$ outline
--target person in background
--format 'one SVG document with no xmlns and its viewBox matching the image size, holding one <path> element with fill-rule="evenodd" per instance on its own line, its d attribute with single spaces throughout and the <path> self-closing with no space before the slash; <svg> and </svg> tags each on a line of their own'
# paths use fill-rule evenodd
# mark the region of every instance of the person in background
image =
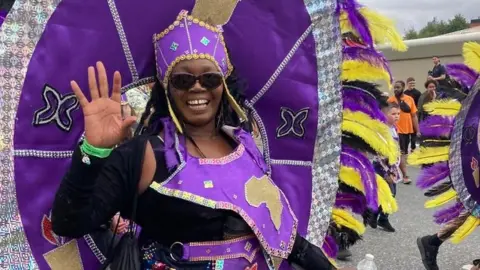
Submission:
<svg viewBox="0 0 480 270">
<path fill-rule="evenodd" d="M 419 122 L 423 121 L 428 115 L 425 111 L 423 107 L 426 104 L 430 102 L 436 98 L 437 96 L 436 90 L 438 85 L 436 81 L 432 80 L 427 80 L 424 85 L 426 89 L 426 90 L 421 96 L 419 100 L 418 107 L 418 118 Z"/>
<path fill-rule="evenodd" d="M 399 160 L 396 164 L 390 165 L 386 159 L 375 156 L 373 162 L 376 173 L 386 180 L 394 197 L 396 194 L 396 184 L 400 179 L 400 172 L 399 168 L 400 162 Z M 400 106 L 396 103 L 388 103 L 383 106 L 382 111 L 385 115 L 387 119 L 387 124 L 389 125 L 393 138 L 398 141 L 399 138 L 396 129 L 396 125 L 400 118 Z M 379 208 L 379 212 L 370 216 L 369 220 L 369 224 L 372 228 L 376 228 L 378 224 L 378 226 L 382 227 L 385 231 L 390 232 L 395 232 L 394 228 L 389 221 L 389 216 L 380 209 Z"/>
<path fill-rule="evenodd" d="M 448 86 L 448 76 L 446 70 L 446 69 L 440 62 L 439 56 L 435 56 L 432 58 L 434 65 L 433 69 L 429 72 L 428 80 L 433 80 L 437 82 L 439 87 L 440 86 Z"/>
<path fill-rule="evenodd" d="M 412 77 L 408 77 L 406 83 L 407 81 L 407 88 L 404 92 L 404 94 L 409 96 L 413 98 L 416 105 L 418 109 L 418 105 L 419 99 L 422 94 L 419 90 L 415 88 L 416 83 L 414 78 Z M 416 148 L 417 140 L 416 134 L 412 132 L 410 139 L 411 139 L 410 144 L 411 149 L 412 153 Z"/>
<path fill-rule="evenodd" d="M 404 94 L 409 96 L 413 98 L 418 109 L 418 105 L 419 99 L 422 94 L 422 92 L 415 88 L 416 84 L 416 82 L 414 78 L 412 77 L 410 77 L 406 79 L 407 88 L 404 92 Z"/>
<path fill-rule="evenodd" d="M 391 96 L 388 100 L 388 102 L 393 103 L 397 103 L 400 108 L 400 117 L 398 122 L 396 126 L 399 137 L 399 142 L 401 153 L 400 169 L 402 173 L 403 177 L 403 184 L 410 184 L 411 182 L 407 173 L 406 166 L 406 157 L 408 154 L 409 146 L 411 139 L 411 134 L 415 133 L 419 137 L 418 119 L 417 114 L 417 108 L 414 101 L 412 97 L 404 94 L 405 86 L 405 81 L 397 81 L 394 85 L 394 96 Z"/>
</svg>

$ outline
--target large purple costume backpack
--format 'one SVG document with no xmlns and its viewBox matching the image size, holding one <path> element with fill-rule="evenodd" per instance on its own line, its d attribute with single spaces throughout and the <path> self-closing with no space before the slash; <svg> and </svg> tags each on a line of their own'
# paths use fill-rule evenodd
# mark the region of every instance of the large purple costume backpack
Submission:
<svg viewBox="0 0 480 270">
<path fill-rule="evenodd" d="M 0 186 L 0 268 L 31 269 L 94 269 L 106 258 L 90 234 L 78 239 L 65 239 L 54 234 L 51 228 L 50 213 L 55 192 L 69 165 L 72 152 L 83 134 L 83 117 L 69 85 L 70 80 L 75 79 L 83 89 L 87 89 L 86 68 L 99 60 L 103 61 L 110 72 L 117 70 L 122 73 L 124 98 L 135 109 L 140 110 L 149 94 L 141 88 L 155 80 L 155 61 L 152 36 L 166 28 L 182 9 L 192 10 L 195 0 L 147 0 L 134 2 L 125 0 L 45 0 L 41 1 L 17 0 L 0 31 L 0 159 L 1 165 Z M 299 232 L 317 245 L 322 245 L 331 221 L 332 207 L 335 201 L 340 167 L 342 108 L 342 93 L 341 80 L 362 80 L 354 71 L 370 65 L 382 70 L 380 78 L 374 76 L 366 79 L 381 79 L 387 68 L 383 62 L 351 55 L 344 67 L 351 71 L 342 73 L 342 43 L 340 27 L 341 23 L 350 31 L 358 34 L 373 51 L 373 41 L 381 43 L 387 40 L 366 32 L 370 24 L 347 23 L 349 19 L 370 15 L 362 7 L 350 0 L 307 0 L 301 1 L 279 0 L 243 0 L 238 3 L 229 21 L 223 28 L 231 59 L 239 76 L 248 82 L 247 101 L 244 105 L 251 113 L 261 133 L 265 159 L 272 177 L 288 198 L 299 221 Z M 365 188 L 372 206 L 378 205 L 376 190 Z M 382 153 L 394 159 L 395 154 L 389 155 L 385 145 Z M 368 104 L 378 110 L 374 102 Z M 216 0 L 204 0 L 215 4 Z"/>
</svg>

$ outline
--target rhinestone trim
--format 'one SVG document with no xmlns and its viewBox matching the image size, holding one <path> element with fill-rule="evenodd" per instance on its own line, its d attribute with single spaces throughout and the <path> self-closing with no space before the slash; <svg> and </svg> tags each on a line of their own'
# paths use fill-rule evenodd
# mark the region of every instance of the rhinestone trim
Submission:
<svg viewBox="0 0 480 270">
<path fill-rule="evenodd" d="M 260 133 L 263 146 L 263 156 L 265 160 L 268 169 L 267 173 L 270 177 L 272 172 L 269 145 L 266 129 L 262 119 L 256 110 L 250 102 L 246 101 L 245 100 L 245 105 L 251 112 L 252 116 L 256 123 L 258 127 Z"/>
<path fill-rule="evenodd" d="M 108 5 L 115 24 L 123 49 L 132 77 L 132 81 L 137 81 L 139 78 L 138 72 L 131 52 L 123 26 L 114 0 L 108 0 Z"/>
<path fill-rule="evenodd" d="M 135 81 L 122 87 L 122 94 L 130 90 L 144 85 L 155 82 L 155 77 L 145 77 L 147 78 L 143 78 L 137 81 Z"/>
<path fill-rule="evenodd" d="M 282 165 L 295 166 L 299 166 L 312 167 L 313 165 L 314 164 L 310 161 L 292 160 L 287 160 L 271 159 L 271 164 L 276 165 Z"/>
<path fill-rule="evenodd" d="M 234 161 L 241 157 L 244 153 L 245 152 L 245 148 L 243 144 L 239 144 L 235 151 L 224 157 L 220 158 L 205 158 L 199 159 L 199 164 L 202 165 L 224 165 Z"/>
<path fill-rule="evenodd" d="M 304 32 L 296 42 L 289 52 L 266 83 L 258 93 L 251 99 L 250 103 L 253 105 L 267 92 L 287 65 L 295 54 L 298 49 L 305 40 L 308 37 L 312 30 L 314 25 L 312 23 Z"/>
<path fill-rule="evenodd" d="M 73 151 L 68 151 L 70 150 L 64 151 L 48 151 L 44 150 L 26 149 L 16 149 L 18 150 L 14 150 L 14 156 L 17 157 L 27 157 L 48 158 L 57 158 L 59 159 L 68 158 L 72 157 L 73 153 Z"/>
</svg>

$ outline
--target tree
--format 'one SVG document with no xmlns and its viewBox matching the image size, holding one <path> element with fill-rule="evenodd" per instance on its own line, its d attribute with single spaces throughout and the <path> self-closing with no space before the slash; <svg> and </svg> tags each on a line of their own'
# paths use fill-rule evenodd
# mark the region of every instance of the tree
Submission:
<svg viewBox="0 0 480 270">
<path fill-rule="evenodd" d="M 417 39 L 418 38 L 418 34 L 416 30 L 414 28 L 410 28 L 405 34 L 404 39 L 409 40 L 413 39 Z"/>
<path fill-rule="evenodd" d="M 421 29 L 417 32 L 414 28 L 408 29 L 404 37 L 406 40 L 411 39 L 424 38 L 436 36 L 454 32 L 466 29 L 470 26 L 466 18 L 462 14 L 457 14 L 451 19 L 446 22 L 443 20 L 439 20 L 438 18 L 434 18 L 430 21 Z"/>
</svg>

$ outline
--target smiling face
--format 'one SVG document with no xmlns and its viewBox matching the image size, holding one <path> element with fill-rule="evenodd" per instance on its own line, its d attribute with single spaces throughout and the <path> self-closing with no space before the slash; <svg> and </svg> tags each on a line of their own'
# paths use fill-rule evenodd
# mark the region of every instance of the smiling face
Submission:
<svg viewBox="0 0 480 270">
<path fill-rule="evenodd" d="M 209 60 L 203 59 L 197 59 L 193 60 L 186 60 L 179 63 L 173 68 L 170 78 L 169 89 L 171 97 L 177 110 L 183 117 L 183 121 L 187 124 L 198 127 L 206 125 L 214 121 L 221 102 L 224 89 L 222 76 L 214 63 Z"/>
</svg>

